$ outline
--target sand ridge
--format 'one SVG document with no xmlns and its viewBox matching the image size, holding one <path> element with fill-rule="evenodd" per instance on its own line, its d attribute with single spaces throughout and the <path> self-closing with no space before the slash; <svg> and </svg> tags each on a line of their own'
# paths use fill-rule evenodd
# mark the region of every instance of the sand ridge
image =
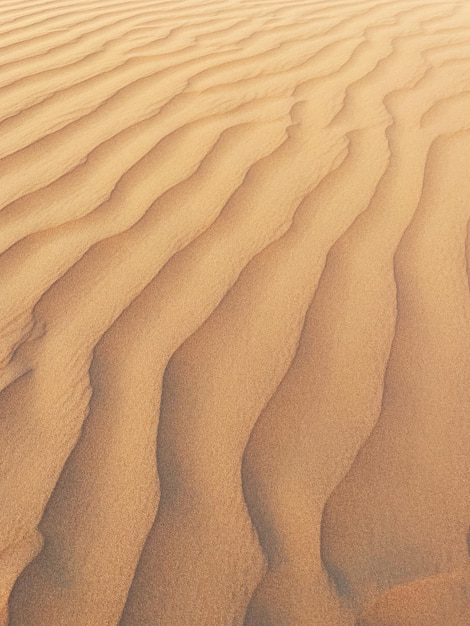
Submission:
<svg viewBox="0 0 470 626">
<path fill-rule="evenodd" d="M 469 320 L 470 4 L 456 0 L 291 0 L 88 0 L 0 1 L 0 494 L 0 623 L 13 626 L 468 626 L 470 611 L 469 529 L 470 525 Z"/>
</svg>

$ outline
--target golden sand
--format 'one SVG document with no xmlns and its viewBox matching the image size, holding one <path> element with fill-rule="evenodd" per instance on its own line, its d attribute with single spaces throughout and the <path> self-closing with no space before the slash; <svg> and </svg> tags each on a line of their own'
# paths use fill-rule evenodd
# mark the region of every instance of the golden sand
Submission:
<svg viewBox="0 0 470 626">
<path fill-rule="evenodd" d="M 470 626 L 470 605 L 470 293 L 468 280 L 470 197 L 470 1 L 456 0 L 0 0 L 0 607 L 0 624 L 7 626 Z"/>
</svg>

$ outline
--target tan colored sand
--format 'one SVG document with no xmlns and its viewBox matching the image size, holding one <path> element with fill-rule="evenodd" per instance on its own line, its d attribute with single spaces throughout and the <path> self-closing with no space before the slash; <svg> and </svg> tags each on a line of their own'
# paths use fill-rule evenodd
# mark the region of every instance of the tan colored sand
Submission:
<svg viewBox="0 0 470 626">
<path fill-rule="evenodd" d="M 0 623 L 4 626 L 466 626 L 470 625 L 470 297 L 468 263 L 470 251 L 470 2 L 461 0 L 0 0 Z"/>
</svg>

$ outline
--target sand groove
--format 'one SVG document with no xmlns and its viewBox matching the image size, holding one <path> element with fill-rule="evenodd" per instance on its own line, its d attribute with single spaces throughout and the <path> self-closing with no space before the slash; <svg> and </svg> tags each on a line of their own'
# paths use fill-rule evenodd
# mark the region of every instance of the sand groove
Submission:
<svg viewBox="0 0 470 626">
<path fill-rule="evenodd" d="M 470 611 L 469 529 L 470 525 L 470 394 L 470 203 L 470 6 L 464 1 L 419 0 L 265 0 L 88 0 L 0 1 L 0 493 L 0 624 L 17 626 L 468 626 Z"/>
</svg>

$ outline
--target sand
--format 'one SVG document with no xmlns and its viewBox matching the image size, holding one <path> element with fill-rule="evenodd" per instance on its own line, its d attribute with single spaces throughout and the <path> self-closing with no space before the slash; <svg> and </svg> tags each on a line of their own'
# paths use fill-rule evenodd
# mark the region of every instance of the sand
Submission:
<svg viewBox="0 0 470 626">
<path fill-rule="evenodd" d="M 470 229 L 470 1 L 459 0 L 0 0 L 0 625 L 5 626 L 470 626 Z"/>
</svg>

